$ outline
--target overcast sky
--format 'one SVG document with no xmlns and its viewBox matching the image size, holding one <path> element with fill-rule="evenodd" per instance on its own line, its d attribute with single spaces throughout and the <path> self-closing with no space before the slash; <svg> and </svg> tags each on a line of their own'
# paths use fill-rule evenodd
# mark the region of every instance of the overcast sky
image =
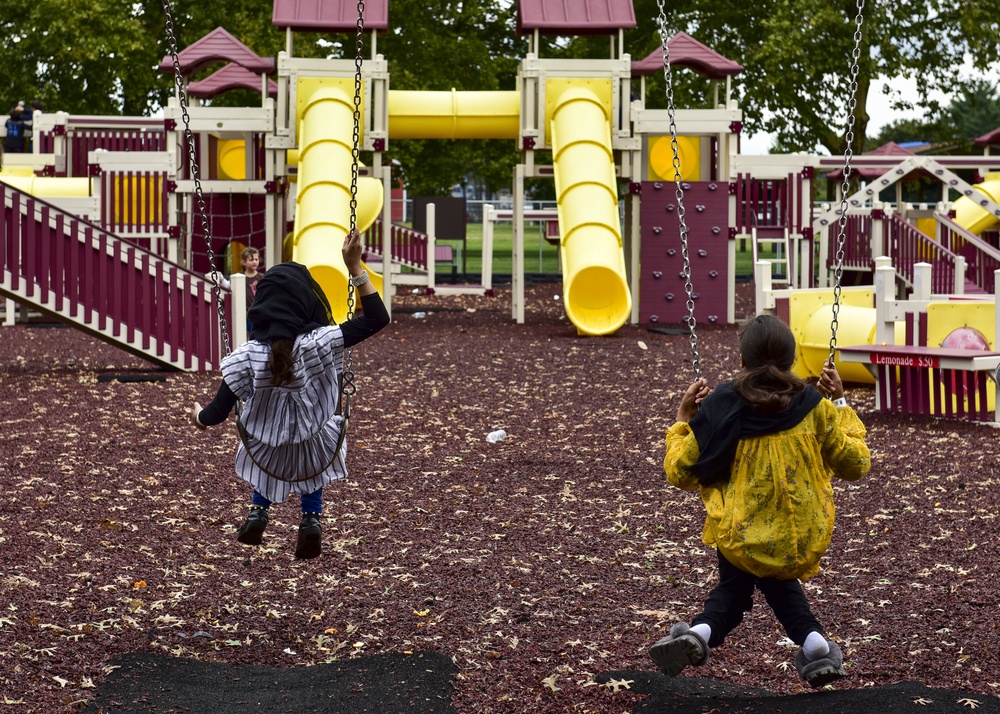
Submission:
<svg viewBox="0 0 1000 714">
<path fill-rule="evenodd" d="M 920 111 L 901 112 L 893 110 L 890 106 L 889 99 L 882 92 L 884 81 L 873 82 L 869 95 L 869 112 L 871 119 L 868 129 L 868 137 L 876 136 L 885 125 L 900 119 L 911 118 L 923 118 Z M 774 139 L 770 134 L 759 134 L 751 137 L 744 137 L 741 143 L 741 149 L 743 154 L 758 155 L 767 154 Z M 987 74 L 974 71 L 969 61 L 962 67 L 962 75 L 968 77 L 972 76 L 983 77 L 1000 85 L 1000 67 Z M 905 96 L 917 96 L 916 80 L 893 80 L 890 85 Z M 936 96 L 944 105 L 950 101 L 950 95 L 940 94 Z"/>
</svg>

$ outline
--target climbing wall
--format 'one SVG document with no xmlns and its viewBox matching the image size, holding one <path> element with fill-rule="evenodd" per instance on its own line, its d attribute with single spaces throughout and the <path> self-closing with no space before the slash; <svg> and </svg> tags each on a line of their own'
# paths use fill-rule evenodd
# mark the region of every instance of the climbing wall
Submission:
<svg viewBox="0 0 1000 714">
<path fill-rule="evenodd" d="M 639 322 L 643 324 L 682 324 L 688 315 L 675 185 L 671 182 L 644 181 L 641 190 L 641 247 L 640 251 L 641 271 L 639 297 Z M 683 182 L 685 219 L 688 230 L 695 317 L 698 323 L 724 323 L 727 317 L 728 269 L 728 185 L 725 181 Z"/>
</svg>

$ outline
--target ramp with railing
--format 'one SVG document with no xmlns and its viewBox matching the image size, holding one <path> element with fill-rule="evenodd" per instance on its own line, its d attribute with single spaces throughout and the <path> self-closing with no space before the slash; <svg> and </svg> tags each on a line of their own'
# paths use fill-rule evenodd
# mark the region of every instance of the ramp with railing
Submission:
<svg viewBox="0 0 1000 714">
<path fill-rule="evenodd" d="M 96 224 L 0 182 L 0 294 L 165 368 L 192 371 L 216 370 L 221 358 L 220 321 L 211 282 L 143 247 L 108 232 Z"/>
</svg>

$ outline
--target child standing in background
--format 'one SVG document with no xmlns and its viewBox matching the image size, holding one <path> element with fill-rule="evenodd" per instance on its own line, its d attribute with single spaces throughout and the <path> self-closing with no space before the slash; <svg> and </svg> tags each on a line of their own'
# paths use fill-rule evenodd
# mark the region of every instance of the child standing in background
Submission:
<svg viewBox="0 0 1000 714">
<path fill-rule="evenodd" d="M 652 645 L 648 654 L 665 674 L 676 677 L 687 665 L 702 665 L 751 608 L 754 589 L 760 590 L 790 639 L 800 646 L 794 658 L 798 673 L 811 687 L 819 687 L 846 675 L 840 646 L 826 638 L 822 627 L 812 613 L 799 581 L 815 576 L 831 540 L 835 512 L 832 476 L 852 481 L 862 478 L 871 468 L 865 426 L 845 401 L 842 381 L 834 367 L 827 363 L 815 389 L 790 372 L 797 350 L 791 330 L 774 316 L 761 314 L 748 322 L 739 333 L 742 373 L 710 394 L 705 379 L 698 379 L 683 395 L 675 424 L 667 430 L 664 466 L 668 483 L 684 490 L 699 490 L 707 512 L 702 542 L 717 549 L 720 580 L 691 624 L 675 622 L 668 635 Z"/>
<path fill-rule="evenodd" d="M 253 303 L 259 281 L 263 277 L 264 273 L 259 268 L 260 259 L 258 249 L 253 247 L 246 247 L 241 254 L 241 263 L 245 277 L 246 275 L 247 309 L 249 310 Z"/>
<path fill-rule="evenodd" d="M 321 517 L 324 485 L 346 478 L 346 443 L 337 451 L 343 420 L 336 412 L 340 401 L 340 380 L 345 349 L 377 333 L 390 322 L 385 306 L 362 267 L 360 235 L 355 230 L 344 240 L 343 257 L 364 312 L 340 325 L 333 324 L 329 301 L 306 267 L 293 261 L 276 265 L 261 277 L 247 318 L 253 323 L 251 338 L 222 361 L 223 381 L 213 402 L 203 409 L 199 403 L 194 405 L 194 423 L 202 429 L 225 421 L 239 399 L 245 402 L 237 423 L 241 438 L 236 457 L 236 473 L 253 487 L 250 513 L 236 535 L 239 542 L 250 545 L 261 544 L 271 504 L 284 502 L 292 493 L 301 495 L 302 520 L 299 526 L 295 557 L 303 560 L 321 555 Z"/>
</svg>

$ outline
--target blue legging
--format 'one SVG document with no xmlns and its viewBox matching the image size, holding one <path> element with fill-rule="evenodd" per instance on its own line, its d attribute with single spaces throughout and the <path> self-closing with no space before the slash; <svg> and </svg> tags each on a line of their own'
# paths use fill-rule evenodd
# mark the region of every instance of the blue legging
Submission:
<svg viewBox="0 0 1000 714">
<path fill-rule="evenodd" d="M 322 493 L 323 489 L 321 488 L 309 494 L 303 494 L 301 498 L 301 509 L 303 513 L 322 513 L 323 503 Z M 255 490 L 253 491 L 252 502 L 253 505 L 268 508 L 272 505 L 271 501 Z"/>
</svg>

